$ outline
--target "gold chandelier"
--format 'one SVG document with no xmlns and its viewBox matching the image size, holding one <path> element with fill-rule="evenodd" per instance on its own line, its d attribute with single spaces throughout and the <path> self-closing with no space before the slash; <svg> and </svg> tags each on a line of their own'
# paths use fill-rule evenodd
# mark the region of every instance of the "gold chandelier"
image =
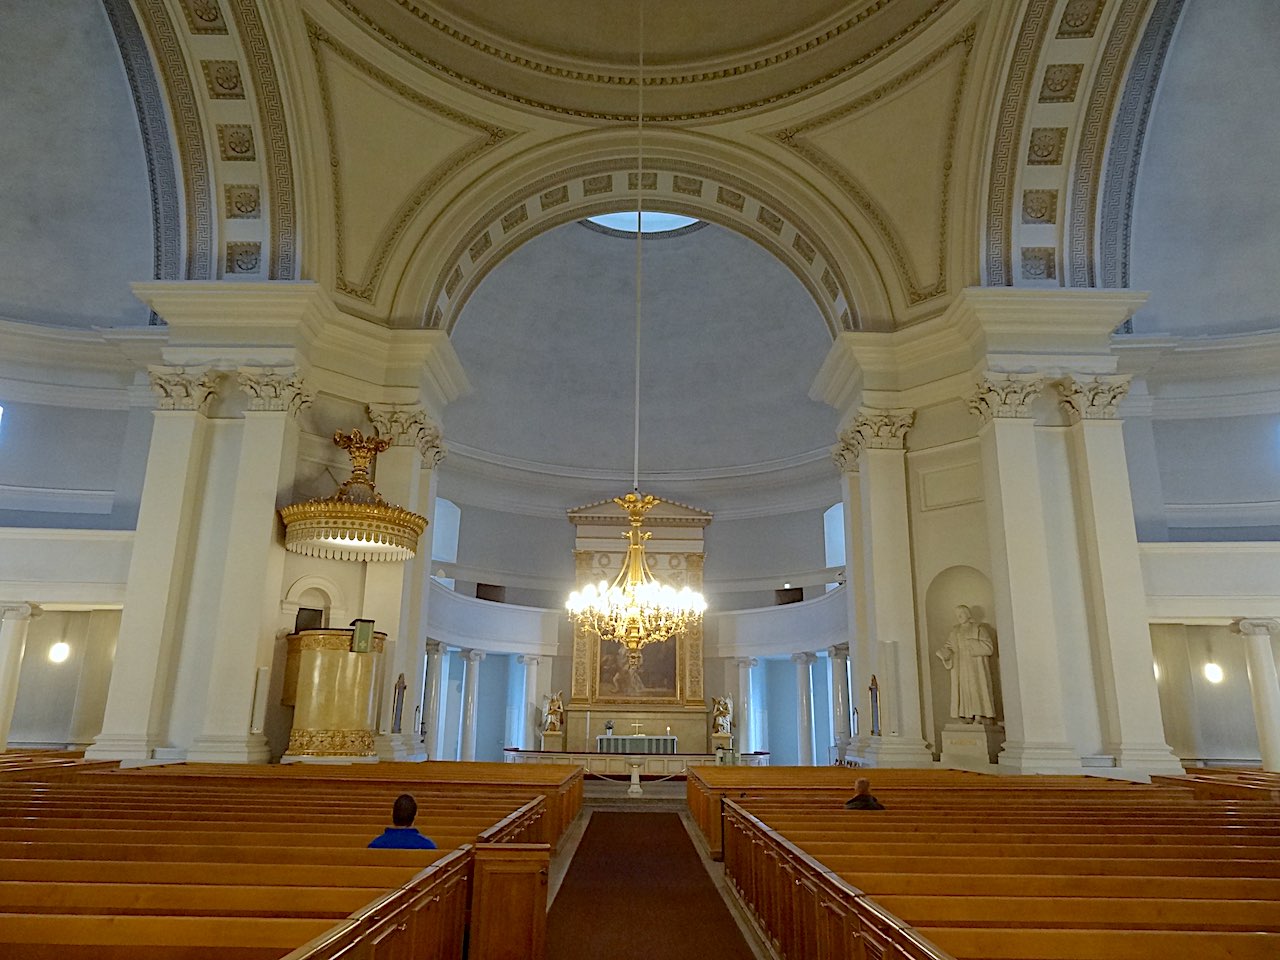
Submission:
<svg viewBox="0 0 1280 960">
<path fill-rule="evenodd" d="M 627 512 L 630 524 L 628 550 L 622 569 L 611 585 L 603 580 L 572 593 L 566 605 L 572 618 L 598 635 L 602 640 L 619 642 L 628 652 L 629 657 L 647 644 L 666 640 L 700 621 L 706 608 L 705 598 L 687 586 L 679 590 L 656 580 L 648 569 L 644 543 L 652 534 L 639 530 L 647 512 L 661 501 L 652 495 L 640 496 L 637 490 L 613 500 Z"/>
<path fill-rule="evenodd" d="M 644 109 L 643 2 L 639 6 L 639 29 L 640 45 L 638 75 L 639 98 L 637 136 L 635 295 L 634 419 L 633 424 L 633 491 L 613 500 L 628 513 L 629 523 L 627 554 L 621 570 L 611 585 L 603 580 L 572 593 L 566 603 L 571 619 L 597 634 L 601 640 L 618 642 L 626 651 L 630 665 L 639 666 L 642 646 L 667 640 L 700 622 L 707 605 L 702 595 L 686 586 L 680 590 L 657 581 L 648 568 L 644 544 L 652 534 L 640 531 L 645 515 L 661 500 L 639 492 L 640 367 L 640 337 L 642 313 L 643 247 L 643 141 Z"/>
<path fill-rule="evenodd" d="M 286 528 L 285 549 L 295 553 L 319 558 L 364 561 L 401 561 L 414 558 L 417 542 L 427 524 L 427 518 L 400 507 L 389 505 L 377 492 L 371 480 L 371 471 L 377 455 L 390 447 L 390 440 L 372 436 L 366 437 L 357 429 L 347 434 L 335 432 L 333 443 L 348 452 L 352 469 L 350 478 L 330 497 L 292 504 L 279 511 Z"/>
</svg>

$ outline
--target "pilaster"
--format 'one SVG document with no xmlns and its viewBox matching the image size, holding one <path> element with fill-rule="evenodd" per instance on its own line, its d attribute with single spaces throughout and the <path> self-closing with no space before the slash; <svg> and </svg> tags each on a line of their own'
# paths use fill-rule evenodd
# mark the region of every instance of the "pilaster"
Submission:
<svg viewBox="0 0 1280 960">
<path fill-rule="evenodd" d="M 1280 773 L 1280 684 L 1278 680 L 1273 638 L 1280 634 L 1280 621 L 1273 619 L 1243 619 L 1236 622 L 1235 627 L 1245 639 L 1248 675 L 1253 709 L 1260 748 L 1263 770 Z"/>
<path fill-rule="evenodd" d="M 1152 649 L 1124 441 L 1118 408 L 1130 385 L 1128 376 L 1108 375 L 1078 379 L 1070 376 L 1054 384 L 1069 422 L 1079 501 L 1088 614 L 1098 673 L 1104 752 L 1115 756 L 1117 767 L 1139 774 L 1180 774 L 1183 768 L 1165 741 L 1158 693 L 1152 669 Z"/>
<path fill-rule="evenodd" d="M 1079 752 L 1069 743 L 1058 653 L 1060 638 L 1053 617 L 1053 589 L 1032 406 L 1046 385 L 1043 376 L 989 372 L 981 377 L 968 406 L 982 421 L 980 433 L 997 632 L 1001 640 L 1000 662 L 1007 740 L 998 762 L 1019 772 L 1036 773 L 1080 772 Z"/>
<path fill-rule="evenodd" d="M 18 691 L 18 686 L 30 621 L 41 614 L 40 606 L 25 602 L 0 603 L 0 752 L 7 748 Z"/>
<path fill-rule="evenodd" d="M 200 731 L 188 750 L 187 759 L 193 762 L 267 762 L 270 753 L 264 734 L 251 732 L 255 697 L 267 697 L 267 690 L 256 690 L 257 668 L 272 664 L 274 621 L 282 590 L 284 552 L 274 515 L 292 493 L 298 442 L 297 416 L 312 399 L 296 366 L 241 366 L 236 372 L 236 382 L 246 397 L 231 504 L 224 521 L 227 527 L 227 542 L 212 633 L 206 696 Z"/>
</svg>

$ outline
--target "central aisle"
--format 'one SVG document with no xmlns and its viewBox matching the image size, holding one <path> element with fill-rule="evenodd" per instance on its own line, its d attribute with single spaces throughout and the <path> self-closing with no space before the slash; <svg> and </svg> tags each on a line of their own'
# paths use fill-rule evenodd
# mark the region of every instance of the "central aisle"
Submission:
<svg viewBox="0 0 1280 960">
<path fill-rule="evenodd" d="M 548 915 L 548 956 L 561 960 L 608 957 L 612 960 L 752 960 L 753 955 L 698 856 L 678 814 L 671 813 L 594 812 Z"/>
</svg>

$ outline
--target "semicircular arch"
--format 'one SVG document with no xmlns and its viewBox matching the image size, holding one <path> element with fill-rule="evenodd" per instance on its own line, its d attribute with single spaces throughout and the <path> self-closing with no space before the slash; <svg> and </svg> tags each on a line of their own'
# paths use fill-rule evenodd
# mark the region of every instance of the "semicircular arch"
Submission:
<svg viewBox="0 0 1280 960">
<path fill-rule="evenodd" d="M 666 131 L 647 143 L 642 174 L 644 206 L 715 222 L 760 244 L 793 272 L 809 292 L 831 333 L 885 327 L 894 310 L 871 254 L 857 232 L 780 169 L 766 172 L 742 162 L 724 144 Z M 445 223 L 433 226 L 411 255 L 396 294 L 392 316 L 416 316 L 420 326 L 451 331 L 468 299 L 486 275 L 522 244 L 556 226 L 602 213 L 635 208 L 636 191 L 635 135 L 612 131 L 571 138 L 518 171 L 509 166 L 497 168 L 458 198 Z"/>
</svg>

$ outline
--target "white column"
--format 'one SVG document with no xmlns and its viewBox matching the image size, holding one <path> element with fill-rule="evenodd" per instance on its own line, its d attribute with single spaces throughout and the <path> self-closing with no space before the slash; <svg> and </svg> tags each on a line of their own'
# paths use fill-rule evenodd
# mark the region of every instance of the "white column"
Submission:
<svg viewBox="0 0 1280 960">
<path fill-rule="evenodd" d="M 284 546 L 276 537 L 275 511 L 292 496 L 298 437 L 297 413 L 311 401 L 295 368 L 241 367 L 236 374 L 239 386 L 249 397 L 242 424 L 238 460 L 229 512 L 224 516 L 227 529 L 226 553 L 212 632 L 213 647 L 207 662 L 207 690 L 200 730 L 188 750 L 187 759 L 193 762 L 267 762 L 270 753 L 264 733 L 250 731 L 258 667 L 272 665 L 274 629 L 282 589 Z"/>
<path fill-rule="evenodd" d="M 757 658 L 739 658 L 735 661 L 738 668 L 738 689 L 736 699 L 737 749 L 740 754 L 752 753 L 756 748 L 753 733 L 753 725 L 755 721 L 755 711 L 753 703 L 752 678 L 751 670 L 759 664 Z"/>
<path fill-rule="evenodd" d="M 95 610 L 90 613 L 84 640 L 84 649 L 70 726 L 69 743 L 78 749 L 89 745 L 101 730 L 103 717 L 121 619 L 120 610 Z"/>
<path fill-rule="evenodd" d="M 379 731 L 376 744 L 380 758 L 398 760 L 421 759 L 422 752 L 416 736 L 410 734 L 405 723 L 400 734 L 392 733 L 393 687 L 401 673 L 405 676 L 405 711 L 424 701 L 423 680 L 426 652 L 423 646 L 429 593 L 433 528 L 430 522 L 418 543 L 414 558 L 402 564 L 368 564 L 365 580 L 365 616 L 373 619 L 395 644 L 391 662 L 386 664 Z M 432 518 L 436 488 L 434 468 L 445 455 L 438 426 L 427 415 L 421 404 L 368 404 L 368 415 L 377 435 L 393 443 L 376 461 L 375 486 L 386 501 Z"/>
<path fill-rule="evenodd" d="M 1067 741 L 1064 695 L 1060 684 L 1059 637 L 1053 614 L 1053 594 L 1043 502 L 1031 405 L 1044 387 L 1043 379 L 994 373 L 984 377 L 969 405 L 984 422 L 979 431 L 983 464 L 985 497 L 1006 734 L 1000 765 L 1025 773 L 1080 773 L 1079 752 Z"/>
<path fill-rule="evenodd" d="M 812 664 L 817 660 L 816 655 L 810 652 L 794 653 L 791 657 L 796 666 L 797 696 L 797 740 L 799 757 L 798 765 L 814 765 L 814 719 L 812 701 Z"/>
<path fill-rule="evenodd" d="M 1280 773 L 1280 687 L 1272 638 L 1280 632 L 1280 621 L 1273 619 L 1246 619 L 1238 622 L 1237 627 L 1245 639 L 1248 674 L 1263 770 Z"/>
<path fill-rule="evenodd" d="M 485 651 L 475 650 L 467 650 L 462 654 L 465 662 L 463 703 L 462 708 L 460 761 L 475 761 L 478 681 L 479 677 L 479 666 L 485 655 Z"/>
<path fill-rule="evenodd" d="M 832 456 L 841 473 L 841 485 L 844 509 L 846 567 L 845 571 L 845 588 L 847 611 L 849 659 L 852 684 L 849 711 L 852 726 L 853 711 L 857 708 L 862 717 L 869 717 L 869 695 L 866 688 L 873 670 L 872 646 L 868 639 L 865 556 L 863 545 L 863 517 L 859 463 L 861 444 L 855 435 L 833 447 Z M 854 742 L 853 750 L 860 756 L 864 754 L 869 741 L 866 735 L 869 730 L 865 725 Z"/>
<path fill-rule="evenodd" d="M 866 632 L 858 634 L 869 672 L 877 674 L 881 686 L 882 735 L 859 744 L 859 753 L 876 766 L 917 766 L 932 763 L 932 755 L 923 739 L 917 655 L 917 636 L 904 438 L 915 420 L 913 410 L 864 408 L 842 438 L 842 451 L 860 461 L 858 490 L 860 535 L 855 544 L 863 556 L 859 571 L 864 581 L 862 596 L 855 598 L 863 606 L 859 626 L 865 624 Z"/>
<path fill-rule="evenodd" d="M 518 746 L 525 750 L 539 750 L 540 746 L 537 719 L 537 711 L 539 703 L 538 690 L 538 667 L 540 660 L 539 656 L 522 655 L 517 658 L 517 663 L 523 666 L 523 691 L 521 703 L 521 737 Z"/>
<path fill-rule="evenodd" d="M 1070 418 L 1074 461 L 1081 512 L 1082 542 L 1089 599 L 1088 609 L 1098 665 L 1104 751 L 1115 756 L 1117 767 L 1135 773 L 1180 775 L 1184 770 L 1165 740 L 1158 693 L 1152 668 L 1153 656 L 1123 434 L 1123 424 L 1117 417 L 1119 403 L 1128 389 L 1128 377 L 1107 376 L 1083 381 L 1069 379 L 1058 384 L 1064 410 Z"/>
<path fill-rule="evenodd" d="M 101 734 L 85 752 L 88 759 L 149 759 L 156 743 L 168 692 L 168 673 L 178 640 L 179 620 L 194 540 L 198 493 L 204 473 L 208 423 L 205 414 L 219 378 L 205 368 L 156 367 L 149 370 L 152 389 L 161 397 L 154 421 L 125 594 L 121 627 Z"/>
<path fill-rule="evenodd" d="M 6 749 L 16 703 L 22 662 L 31 618 L 41 615 L 41 610 L 37 605 L 23 602 L 0 603 L 0 752 Z"/>
<path fill-rule="evenodd" d="M 433 760 L 443 759 L 443 738 L 444 732 L 443 711 L 446 703 L 447 693 L 446 689 L 448 660 L 446 645 L 438 641 L 428 640 L 425 645 L 427 657 L 427 684 L 424 702 L 425 732 L 425 744 L 429 758 Z"/>
<path fill-rule="evenodd" d="M 850 693 L 848 664 L 849 660 L 849 647 L 846 643 L 828 648 L 831 673 L 831 704 L 836 750 L 847 745 L 851 737 L 850 714 Z"/>
<path fill-rule="evenodd" d="M 507 665 L 507 688 L 506 719 L 504 735 L 504 747 L 520 748 L 523 738 L 524 696 L 524 671 L 516 669 L 519 659 L 518 655 L 506 655 Z"/>
</svg>

